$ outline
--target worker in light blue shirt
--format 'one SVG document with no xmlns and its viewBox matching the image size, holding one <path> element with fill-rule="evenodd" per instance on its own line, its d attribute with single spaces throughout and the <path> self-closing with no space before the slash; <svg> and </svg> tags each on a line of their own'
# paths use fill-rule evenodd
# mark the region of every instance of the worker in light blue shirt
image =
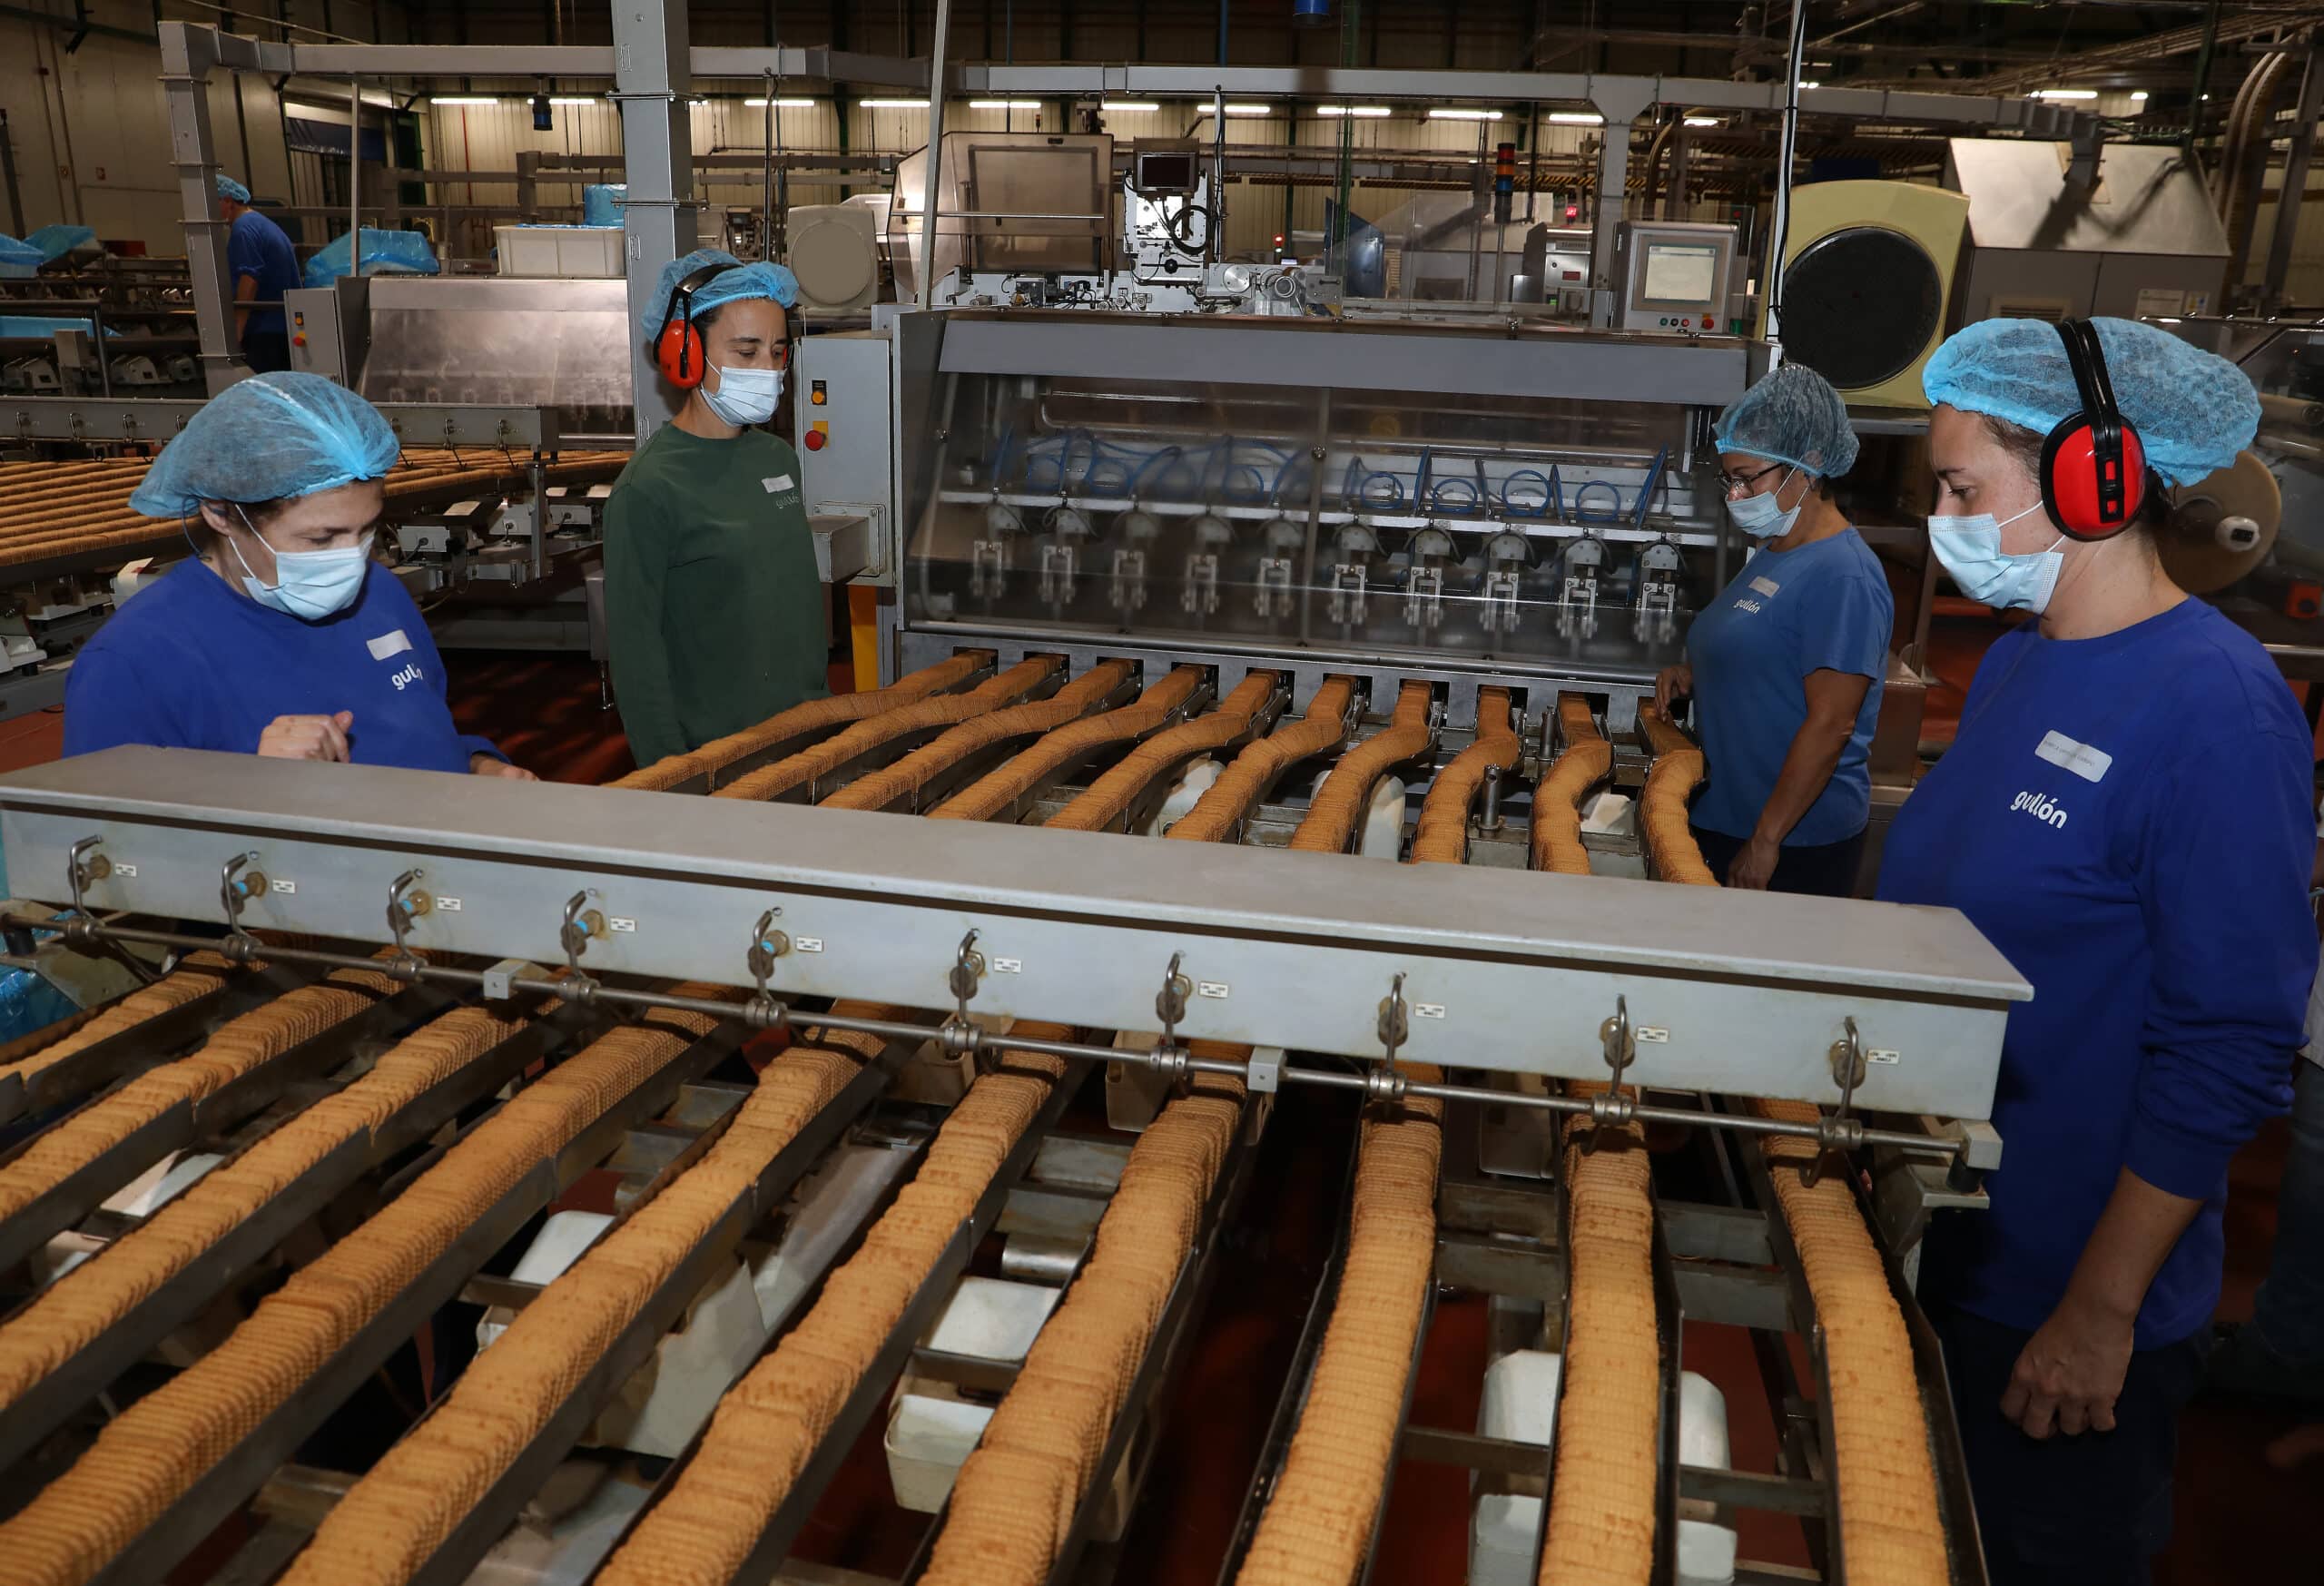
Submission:
<svg viewBox="0 0 2324 1586">
<path fill-rule="evenodd" d="M 1689 814 L 1695 839 L 1714 874 L 1724 886 L 1838 896 L 1854 892 L 1870 812 L 1869 747 L 1878 714 L 1894 615 L 1893 596 L 1877 559 L 1834 500 L 1829 482 L 1852 468 L 1858 448 L 1843 401 L 1820 374 L 1796 363 L 1771 371 L 1722 412 L 1715 433 L 1728 516 L 1757 547 L 1736 578 L 1696 618 L 1688 635 L 1687 661 L 1658 676 L 1658 704 L 1693 695 L 1709 783 Z"/>
<path fill-rule="evenodd" d="M 399 580 L 369 557 L 383 503 L 382 478 L 397 461 L 399 445 L 383 418 L 365 399 L 318 376 L 278 372 L 238 383 L 206 405 L 164 448 L 131 499 L 142 513 L 182 520 L 196 554 L 121 608 L 78 655 L 67 678 L 64 742 L 68 755 L 130 744 L 529 778 L 485 741 L 458 733 L 447 703 L 444 668 L 421 615 Z"/>
<path fill-rule="evenodd" d="M 1994 644 L 1972 684 L 1955 743 L 1905 803 L 1885 846 L 1880 898 L 1960 909 L 2033 984 L 2034 998 L 2010 1011 L 1992 1116 L 2005 1151 L 1984 1213 L 1940 1216 L 1925 1243 L 1922 1292 L 1942 1340 L 1993 1582 L 2142 1582 L 2170 1532 L 2176 1418 L 2197 1384 L 2221 1283 L 2228 1163 L 2265 1119 L 2285 1110 L 2318 951 L 2306 894 L 2315 842 L 2309 732 L 2287 686 L 2259 642 L 2169 581 L 2152 539 L 2163 487 L 2192 483 L 2231 463 L 2256 431 L 2259 401 L 2237 368 L 2151 326 L 2108 318 L 2088 325 L 1991 320 L 1954 335 L 1925 366 L 1935 497 L 1931 547 L 1964 596 L 2034 616 Z M 2124 487 L 2112 502 L 2102 472 Z"/>
<path fill-rule="evenodd" d="M 237 342 L 245 362 L 257 373 L 278 371 L 290 369 L 288 326 L 281 302 L 284 292 L 302 284 L 294 249 L 289 238 L 272 220 L 251 206 L 251 193 L 242 183 L 221 172 L 213 180 L 222 217 L 229 222 L 228 265 L 237 305 L 257 303 L 277 306 L 237 308 L 235 317 Z"/>
</svg>

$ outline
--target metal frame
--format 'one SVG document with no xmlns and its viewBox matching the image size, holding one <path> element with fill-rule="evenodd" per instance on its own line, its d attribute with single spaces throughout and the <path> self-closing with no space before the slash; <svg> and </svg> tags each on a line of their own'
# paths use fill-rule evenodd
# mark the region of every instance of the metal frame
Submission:
<svg viewBox="0 0 2324 1586">
<path fill-rule="evenodd" d="M 172 438 L 206 405 L 204 400 L 65 397 L 0 398 L 0 438 L 88 443 L 159 445 Z M 377 406 L 399 438 L 409 445 L 514 448 L 555 453 L 562 442 L 552 409 L 467 404 L 385 403 Z"/>
<path fill-rule="evenodd" d="M 1625 1003 L 1648 1036 L 1635 1072 L 1641 1082 L 1685 1089 L 1834 1100 L 1830 1049 L 1854 1019 L 1880 1059 L 1856 1094 L 1860 1107 L 1973 1118 L 1988 1116 L 2007 1010 L 2032 990 L 1960 916 L 1940 911 L 1599 880 L 1581 885 L 1474 867 L 1327 867 L 1274 852 L 1191 844 L 1168 849 L 987 823 L 931 823 L 885 815 L 715 799 L 673 806 L 649 793 L 451 781 L 424 772 L 259 761 L 244 756 L 123 747 L 0 780 L 0 832 L 16 889 L 74 902 L 75 845 L 95 836 L 107 862 L 84 892 L 89 905 L 180 920 L 215 914 L 221 862 L 256 851 L 272 886 L 246 905 L 246 924 L 358 942 L 385 939 L 389 883 L 419 867 L 440 905 L 410 928 L 415 948 L 749 984 L 759 916 L 774 907 L 787 938 L 771 977 L 780 996 L 854 996 L 910 1007 L 949 1008 L 964 932 L 1014 967 L 970 979 L 987 1010 L 1110 1029 L 1146 1029 L 1174 954 L 1204 987 L 1183 1017 L 1183 1035 L 1372 1059 L 1382 1054 L 1377 1005 L 1401 975 L 1413 1009 L 1404 1057 L 1588 1078 L 1603 1074 L 1602 1020 Z M 608 922 L 602 932 L 568 930 L 583 905 Z"/>
</svg>

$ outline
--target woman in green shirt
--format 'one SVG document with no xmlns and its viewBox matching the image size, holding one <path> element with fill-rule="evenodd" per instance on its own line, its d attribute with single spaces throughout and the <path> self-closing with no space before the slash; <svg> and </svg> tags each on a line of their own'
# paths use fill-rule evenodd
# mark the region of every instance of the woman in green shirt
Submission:
<svg viewBox="0 0 2324 1586">
<path fill-rule="evenodd" d="M 763 428 L 778 408 L 787 360 L 788 309 L 797 303 L 797 282 L 787 268 L 765 262 L 744 264 L 724 251 L 700 249 L 664 269 L 651 321 L 643 327 L 665 378 L 686 393 L 683 409 L 638 451 L 617 482 L 607 506 L 605 554 L 608 647 L 616 696 L 632 752 L 639 766 L 696 748 L 827 692 L 825 595 L 818 576 L 793 448 Z"/>
</svg>

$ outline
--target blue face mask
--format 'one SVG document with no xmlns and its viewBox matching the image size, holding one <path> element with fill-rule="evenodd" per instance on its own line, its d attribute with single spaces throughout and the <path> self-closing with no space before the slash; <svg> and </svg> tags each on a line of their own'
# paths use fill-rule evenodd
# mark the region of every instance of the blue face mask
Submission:
<svg viewBox="0 0 2324 1586">
<path fill-rule="evenodd" d="M 1779 496 L 1797 472 L 1797 468 L 1787 472 L 1773 491 L 1727 500 L 1725 508 L 1738 529 L 1755 539 L 1767 540 L 1781 538 L 1794 527 L 1805 499 L 1786 510 L 1779 506 Z"/>
<path fill-rule="evenodd" d="M 359 597 L 369 566 L 373 539 L 368 533 L 353 547 L 307 552 L 274 551 L 277 582 L 271 587 L 258 581 L 238 547 L 228 541 L 242 568 L 244 587 L 254 599 L 269 608 L 310 622 L 317 622 L 348 609 Z M 238 505 L 237 511 L 253 537 L 262 538 Z"/>
<path fill-rule="evenodd" d="M 2063 557 L 2056 547 L 2065 542 L 2063 534 L 2045 551 L 2011 555 L 2001 549 L 2001 527 L 2043 509 L 2038 504 L 1999 522 L 1990 514 L 1930 517 L 1927 521 L 1932 549 L 1965 597 L 1999 609 L 2024 608 L 2038 615 L 2047 607 L 2063 566 Z"/>
</svg>

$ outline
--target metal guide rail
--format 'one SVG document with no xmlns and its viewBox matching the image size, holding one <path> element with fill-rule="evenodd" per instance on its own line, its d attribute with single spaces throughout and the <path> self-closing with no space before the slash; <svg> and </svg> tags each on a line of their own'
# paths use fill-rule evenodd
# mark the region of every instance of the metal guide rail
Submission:
<svg viewBox="0 0 2324 1586">
<path fill-rule="evenodd" d="M 172 438 L 205 405 L 204 401 L 144 398 L 15 397 L 0 399 L 0 438 L 92 443 L 161 445 Z M 397 435 L 406 445 L 517 448 L 546 453 L 558 450 L 561 439 L 553 409 L 473 404 L 384 403 L 378 406 Z"/>
<path fill-rule="evenodd" d="M 80 911 L 65 936 L 177 944 L 180 934 L 94 918 L 94 911 L 196 921 L 519 961 L 517 990 L 652 1006 L 652 996 L 596 986 L 596 975 L 685 976 L 758 988 L 753 1021 L 780 1023 L 788 999 L 850 996 L 915 1008 L 994 1012 L 1110 1029 L 1166 1029 L 1153 1057 L 1069 1047 L 1062 1055 L 1183 1066 L 1188 1038 L 1352 1057 L 1602 1079 L 1614 1050 L 1636 1083 L 1974 1120 L 1988 1115 L 2007 1008 L 2031 990 L 1961 917 L 1949 911 L 1453 867 L 1379 867 L 1246 848 L 1124 842 L 1075 833 L 724 800 L 690 803 L 675 822 L 665 794 L 454 781 L 421 773 L 128 747 L 0 778 L 0 840 L 17 890 Z M 1395 1086 L 1396 1080 L 1292 1069 L 1282 1083 Z M 560 961 L 588 974 L 559 990 L 529 965 Z M 478 971 L 407 965 L 411 979 L 478 981 Z M 343 955 L 274 953 L 282 962 L 335 964 Z"/>
</svg>

